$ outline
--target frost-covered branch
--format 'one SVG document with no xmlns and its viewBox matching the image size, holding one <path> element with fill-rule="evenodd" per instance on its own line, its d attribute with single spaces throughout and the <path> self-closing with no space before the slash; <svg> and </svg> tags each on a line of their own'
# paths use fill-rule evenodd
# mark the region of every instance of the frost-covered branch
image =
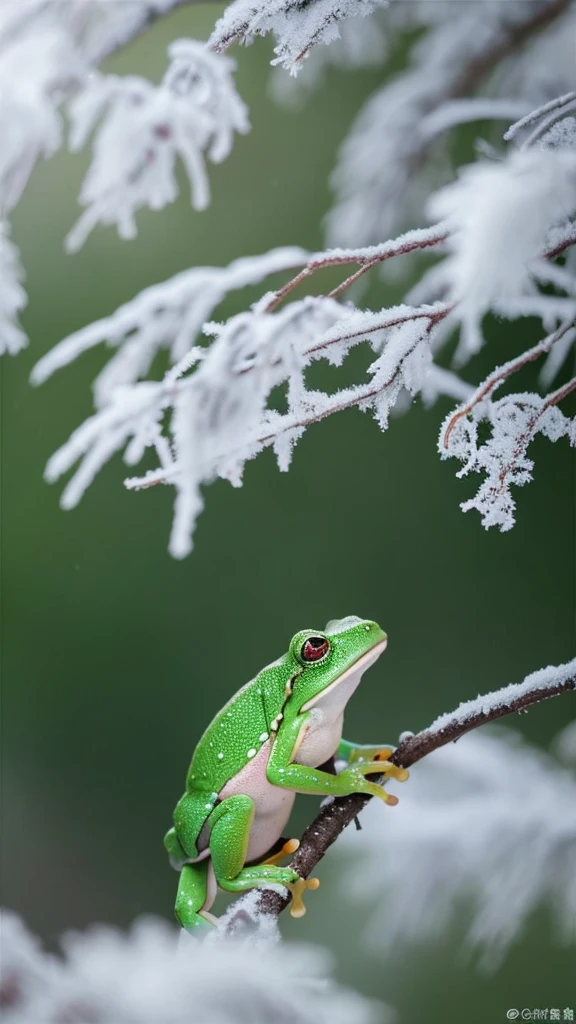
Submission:
<svg viewBox="0 0 576 1024">
<path fill-rule="evenodd" d="M 445 745 L 454 742 L 473 730 L 511 714 L 523 712 L 543 700 L 576 690 L 576 659 L 563 665 L 541 669 L 531 674 L 518 684 L 513 684 L 461 704 L 455 711 L 441 715 L 427 728 L 416 735 L 408 734 L 403 737 L 390 759 L 396 765 L 408 768 Z M 324 806 L 303 834 L 300 845 L 289 865 L 302 876 L 307 878 L 347 825 L 352 823 L 371 798 L 360 794 L 336 799 Z M 261 890 L 256 907 L 253 902 L 248 902 L 249 910 L 263 914 L 276 916 L 289 905 L 289 896 L 285 891 Z M 242 898 L 232 904 L 221 926 L 232 931 L 237 921 L 243 922 L 250 914 Z"/>
<path fill-rule="evenodd" d="M 339 38 L 339 24 L 348 18 L 365 17 L 381 6 L 386 6 L 389 0 L 337 0 L 265 0 L 233 0 L 217 23 L 210 39 L 210 44 L 216 52 L 221 52 L 238 40 L 249 42 L 256 36 L 263 36 L 273 32 L 276 39 L 274 65 L 280 65 L 294 74 L 298 71 L 300 64 L 314 45 L 331 43 Z"/>
<path fill-rule="evenodd" d="M 482 515 L 482 522 L 486 527 L 497 526 L 504 532 L 514 525 L 515 503 L 511 493 L 511 485 L 521 486 L 532 479 L 533 461 L 527 457 L 527 449 L 538 432 L 553 442 L 566 435 L 572 445 L 576 445 L 576 421 L 565 415 L 558 407 L 576 388 L 576 377 L 545 396 L 529 393 L 509 394 L 497 401 L 492 401 L 491 395 L 505 380 L 527 363 L 552 350 L 552 345 L 561 342 L 570 347 L 576 337 L 573 319 L 528 351 L 493 372 L 468 401 L 447 418 L 440 433 L 439 451 L 442 458 L 453 456 L 465 463 L 457 475 L 461 477 L 475 471 L 486 476 L 475 497 L 461 504 L 463 511 L 475 509 Z M 491 436 L 485 439 L 478 427 L 485 420 L 491 425 Z"/>
<path fill-rule="evenodd" d="M 546 339 L 514 363 L 520 367 L 541 353 L 560 326 L 576 317 L 576 286 L 571 248 L 576 240 L 576 124 L 573 89 L 552 98 L 528 86 L 538 55 L 554 51 L 555 82 L 563 83 L 564 63 L 555 52 L 574 27 L 574 7 L 565 0 L 536 0 L 529 4 L 454 5 L 398 4 L 387 10 L 376 0 L 259 3 L 235 0 L 219 22 L 210 45 L 219 50 L 236 38 L 276 32 L 278 61 L 297 63 L 314 42 L 331 42 L 345 19 L 347 37 L 363 39 L 379 7 L 378 32 L 420 29 L 411 66 L 370 101 L 362 132 L 353 132 L 347 144 L 356 199 L 347 197 L 339 227 L 348 239 L 366 240 L 356 213 L 366 218 L 377 244 L 308 254 L 293 248 L 237 260 L 226 268 L 193 268 L 143 292 L 111 315 L 74 333 L 40 361 L 32 375 L 36 384 L 94 345 L 105 342 L 116 351 L 94 384 L 96 412 L 48 462 L 47 478 L 53 480 L 80 464 L 61 497 L 65 508 L 75 505 L 102 466 L 118 450 L 134 466 L 149 448 L 157 454 L 158 467 L 126 482 L 134 490 L 165 482 L 177 490 L 170 551 L 179 558 L 189 553 L 195 521 L 203 505 L 201 488 L 220 476 L 239 487 L 246 461 L 272 445 L 281 471 L 288 468 L 293 448 L 306 427 L 352 406 L 371 412 L 383 430 L 393 409 L 405 409 L 416 394 L 428 405 L 443 394 L 459 402 L 442 453 L 455 454 L 487 477 L 473 506 L 481 508 L 484 524 L 510 528 L 514 510 L 508 487 L 530 479 L 526 447 L 535 432 L 574 440 L 574 427 L 558 408 L 571 384 L 544 396 L 515 395 L 494 404 L 488 400 L 508 364 L 476 389 L 457 371 L 484 345 L 483 318 L 539 317 Z M 182 160 L 190 180 L 193 206 L 201 210 L 210 197 L 203 159 L 220 160 L 228 154 L 235 133 L 248 130 L 247 112 L 234 90 L 229 59 L 190 39 L 172 43 L 168 71 L 157 87 L 143 78 L 100 75 L 93 70 L 106 49 L 173 5 L 170 0 L 108 5 L 31 1 L 30 17 L 0 12 L 0 83 L 5 80 L 5 122 L 12 126 L 0 160 L 0 208 L 10 209 L 19 197 L 36 158 L 61 144 L 60 109 L 72 92 L 70 147 L 79 148 L 93 135 L 93 160 L 80 194 L 86 210 L 68 237 L 68 247 L 76 250 L 97 223 L 114 223 L 125 238 L 136 234 L 135 214 L 143 205 L 157 210 L 176 197 L 176 160 Z M 503 135 L 510 149 L 502 155 L 486 143 L 481 156 L 435 194 L 418 171 L 433 142 L 455 125 L 480 118 L 517 120 Z M 439 258 L 396 305 L 362 311 L 342 298 L 369 271 L 403 255 L 411 266 L 417 253 Z M 15 352 L 24 342 L 14 318 L 25 302 L 17 258 L 4 230 L 0 246 L 5 275 L 0 285 L 0 346 Z M 308 387 L 307 368 L 319 358 L 337 367 L 360 342 L 368 342 L 375 355 L 365 379 L 339 391 L 323 393 Z M 299 273 L 225 324 L 210 322 L 227 293 L 288 268 Z M 414 169 L 432 224 L 382 241 L 405 200 L 416 210 L 411 192 Z M 353 267 L 326 295 L 292 301 L 292 293 L 324 267 Z M 565 330 L 552 345 L 540 380 L 547 387 L 569 359 L 574 332 Z M 488 410 L 497 429 L 492 445 L 476 445 L 476 422 Z M 439 364 L 442 350 L 454 331 L 460 332 L 453 370 Z M 158 351 L 167 351 L 169 367 L 162 381 L 146 380 Z M 288 409 L 279 414 L 272 394 L 283 387 Z M 32 140 L 29 116 L 21 118 L 22 104 L 37 116 Z M 35 64 L 29 81 L 18 72 L 27 60 Z M 500 68 L 498 96 L 488 72 Z M 482 81 L 483 96 L 467 95 Z"/>
<path fill-rule="evenodd" d="M 69 147 L 76 152 L 94 133 L 92 161 L 80 192 L 80 203 L 87 208 L 66 239 L 69 251 L 77 250 L 97 223 L 115 224 L 122 238 L 132 238 L 136 233 L 135 214 L 143 205 L 158 211 L 178 195 L 176 163 L 179 158 L 190 181 L 193 207 L 201 211 L 209 204 L 209 189 L 204 161 L 222 162 L 232 149 L 234 134 L 249 131 L 248 111 L 235 90 L 233 79 L 235 63 L 212 52 L 205 44 L 192 40 L 176 40 L 169 48 L 170 64 L 158 87 L 141 76 L 100 75 L 97 69 L 104 57 L 125 44 L 158 17 L 177 6 L 182 0 L 120 0 L 114 3 L 94 3 L 89 0 L 28 0 L 20 4 L 5 4 L 0 10 L 0 127 L 3 135 L 0 156 L 0 233 L 9 234 L 6 219 L 18 203 L 39 157 L 50 158 L 63 144 L 65 137 L 64 113 L 70 115 Z M 27 342 L 15 318 L 26 297 L 15 306 L 13 296 L 16 286 L 22 291 L 20 279 L 8 273 L 0 282 L 0 310 L 10 312 L 0 336 L 0 351 L 16 352 Z"/>
<path fill-rule="evenodd" d="M 350 264 L 359 264 L 359 269 L 328 293 L 329 297 L 337 297 L 367 271 L 391 258 L 421 250 L 435 248 L 447 240 L 448 230 L 444 225 L 439 224 L 428 228 L 413 230 L 405 233 L 398 238 L 378 245 L 356 249 L 334 249 L 312 256 L 302 271 L 271 296 L 266 308 L 266 312 L 272 312 L 293 290 L 319 270 L 334 266 Z"/>
<path fill-rule="evenodd" d="M 468 401 L 450 415 L 441 433 L 440 446 L 447 450 L 449 449 L 450 436 L 455 426 L 462 417 L 468 416 L 479 403 L 488 397 L 508 378 L 529 363 L 548 353 L 557 342 L 564 339 L 567 345 L 571 344 L 576 336 L 576 328 L 572 319 L 540 342 L 500 367 L 496 368 L 474 392 Z"/>
<path fill-rule="evenodd" d="M 80 191 L 80 201 L 87 209 L 65 241 L 70 252 L 80 249 L 94 225 L 115 223 L 122 238 L 133 238 L 136 234 L 134 212 L 145 205 L 156 211 L 174 201 L 179 192 L 175 173 L 177 156 L 181 159 L 191 186 L 191 203 L 196 210 L 204 210 L 209 203 L 210 193 L 204 162 L 204 152 L 212 162 L 221 163 L 230 153 L 235 132 L 245 134 L 250 128 L 247 109 L 236 93 L 232 79 L 235 63 L 210 53 L 204 44 L 182 38 L 169 46 L 170 66 L 158 87 L 138 76 L 94 75 L 70 105 L 71 130 L 70 147 L 75 152 L 83 147 L 98 121 L 103 119 L 95 134 L 92 163 Z"/>
<path fill-rule="evenodd" d="M 385 24 L 401 30 L 418 29 L 409 67 L 383 84 L 365 103 L 343 143 L 332 179 L 336 200 L 328 218 L 328 242 L 333 245 L 374 243 L 399 229 L 418 224 L 430 190 L 451 177 L 451 162 L 445 143 L 446 130 L 457 123 L 478 119 L 502 120 L 521 97 L 527 112 L 550 86 L 538 77 L 537 67 L 547 68 L 554 58 L 554 81 L 573 86 L 573 49 L 566 41 L 566 34 L 573 38 L 576 22 L 576 14 L 569 0 L 541 0 L 512 7 L 508 3 L 470 4 L 399 3 L 385 13 Z M 481 103 L 472 93 L 481 83 L 486 95 Z"/>
</svg>

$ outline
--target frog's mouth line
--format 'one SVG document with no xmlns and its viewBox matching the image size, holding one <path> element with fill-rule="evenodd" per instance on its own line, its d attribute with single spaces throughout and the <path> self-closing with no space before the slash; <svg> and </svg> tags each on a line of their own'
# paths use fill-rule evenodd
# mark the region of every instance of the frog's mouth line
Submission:
<svg viewBox="0 0 576 1024">
<path fill-rule="evenodd" d="M 301 713 L 308 710 L 347 680 L 354 674 L 358 674 L 358 679 L 378 658 L 386 648 L 388 640 L 385 638 L 377 643 L 350 665 L 347 670 L 331 684 L 318 694 L 303 705 L 301 709 Z"/>
</svg>

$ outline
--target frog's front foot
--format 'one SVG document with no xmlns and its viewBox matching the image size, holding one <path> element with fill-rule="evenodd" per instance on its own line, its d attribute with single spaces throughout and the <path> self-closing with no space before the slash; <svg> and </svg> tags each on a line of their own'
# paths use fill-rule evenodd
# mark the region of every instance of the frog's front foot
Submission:
<svg viewBox="0 0 576 1024">
<path fill-rule="evenodd" d="M 302 918 L 306 913 L 306 908 L 303 901 L 303 892 L 308 889 L 312 891 L 318 889 L 320 885 L 320 880 L 316 878 L 307 879 L 300 876 L 295 882 L 285 884 L 292 896 L 292 901 L 290 905 L 290 915 L 295 918 Z"/>
<path fill-rule="evenodd" d="M 341 774 L 339 778 L 347 781 L 350 787 L 348 793 L 356 792 L 378 797 L 384 802 L 391 806 L 398 804 L 398 798 L 394 795 L 387 792 L 383 786 L 365 777 L 377 774 L 400 781 L 405 781 L 408 777 L 408 771 L 395 765 L 387 760 L 373 760 L 366 761 L 359 760 L 349 765 Z"/>
<path fill-rule="evenodd" d="M 401 782 L 406 781 L 409 777 L 409 771 L 402 767 L 396 765 L 388 760 L 393 751 L 388 748 L 377 753 L 374 759 L 379 765 L 378 769 L 380 773 L 397 781 Z"/>
</svg>

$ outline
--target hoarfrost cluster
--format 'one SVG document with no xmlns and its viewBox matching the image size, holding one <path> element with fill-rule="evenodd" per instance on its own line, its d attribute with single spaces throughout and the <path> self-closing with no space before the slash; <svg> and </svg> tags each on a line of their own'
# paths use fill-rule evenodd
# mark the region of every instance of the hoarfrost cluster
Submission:
<svg viewBox="0 0 576 1024">
<path fill-rule="evenodd" d="M 227 157 L 236 134 L 248 131 L 248 112 L 233 87 L 231 59 L 222 53 L 232 42 L 274 35 L 275 93 L 303 66 L 310 90 L 329 62 L 349 68 L 386 61 L 399 39 L 409 46 L 406 69 L 391 77 L 367 100 L 342 145 L 333 177 L 335 203 L 326 220 L 329 249 L 315 254 L 289 248 L 237 259 L 226 268 L 195 267 L 144 291 L 109 316 L 63 340 L 33 371 L 36 384 L 101 341 L 116 351 L 94 385 L 96 412 L 51 459 L 46 474 L 52 481 L 79 464 L 62 497 L 64 507 L 75 505 L 100 468 L 119 449 L 130 466 L 138 463 L 149 447 L 157 454 L 158 469 L 127 481 L 130 488 L 167 484 L 177 491 L 170 551 L 178 558 L 190 552 L 194 525 L 203 504 L 201 488 L 220 476 L 238 486 L 246 461 L 272 446 L 282 471 L 288 468 L 293 448 L 308 425 L 353 406 L 370 413 L 385 430 L 392 409 L 405 410 L 416 395 L 428 406 L 442 395 L 458 403 L 440 430 L 439 454 L 461 460 L 460 474 L 481 474 L 478 492 L 461 506 L 479 511 L 484 525 L 508 531 L 515 521 L 514 492 L 532 478 L 531 442 L 537 434 L 575 444 L 576 432 L 566 401 L 576 388 L 572 371 L 576 310 L 573 245 L 576 241 L 576 93 L 573 89 L 576 8 L 569 0 L 497 0 L 492 4 L 319 0 L 303 5 L 287 0 L 236 0 L 226 9 L 207 44 L 181 39 L 169 48 L 169 67 L 159 86 L 135 76 L 102 75 L 97 69 L 102 59 L 180 1 L 138 0 L 110 5 L 79 0 L 27 3 L 0 11 L 0 82 L 4 83 L 0 113 L 6 141 L 0 161 L 0 208 L 5 218 L 18 200 L 37 159 L 55 152 L 65 135 L 63 113 L 70 119 L 69 145 L 76 150 L 93 137 L 93 158 L 79 198 L 85 209 L 66 244 L 76 250 L 98 224 L 114 224 L 124 237 L 134 237 L 140 207 L 160 208 L 176 197 L 175 160 L 184 162 L 195 208 L 204 209 L 210 197 L 204 162 Z M 525 323 L 527 340 L 538 320 L 541 339 L 511 361 L 505 352 L 493 374 L 478 384 L 464 369 L 485 343 L 486 324 L 495 318 Z M 5 222 L 0 237 L 0 261 L 5 271 L 0 292 L 1 344 L 13 353 L 25 343 L 16 319 L 25 301 L 18 257 Z M 337 391 L 320 392 L 308 386 L 307 367 L 319 359 L 338 366 L 361 341 L 370 344 L 373 358 L 364 381 Z M 227 293 L 282 271 L 300 272 L 225 324 L 211 322 Z M 407 281 L 404 301 L 375 309 L 358 308 L 368 271 Z M 454 172 L 449 158 L 454 131 L 463 123 L 482 125 L 474 162 Z M 325 296 L 292 300 L 293 288 L 328 266 L 342 268 L 342 282 Z M 543 362 L 538 392 L 511 388 L 514 375 L 537 359 Z M 146 380 L 156 352 L 166 350 L 169 366 L 162 381 Z M 271 396 L 284 388 L 286 411 L 278 412 Z M 452 366 L 446 366 L 448 345 L 458 335 Z"/>
<path fill-rule="evenodd" d="M 319 948 L 284 945 L 280 947 L 251 938 L 250 942 L 219 941 L 217 945 L 192 939 L 179 944 L 175 930 L 164 921 L 150 917 L 137 920 L 126 935 L 110 927 L 96 926 L 84 934 L 72 933 L 63 938 L 63 957 L 47 954 L 15 914 L 4 912 L 1 924 L 2 958 L 0 989 L 3 1021 L 7 1024 L 61 1024 L 65 1021 L 84 1024 L 193 1024 L 210 1020 L 211 1024 L 234 1024 L 248 1020 L 254 1024 L 317 1024 L 346 1024 L 351 1020 L 369 1024 L 385 1021 L 385 1009 L 336 984 L 330 976 L 333 968 L 328 954 Z"/>
</svg>

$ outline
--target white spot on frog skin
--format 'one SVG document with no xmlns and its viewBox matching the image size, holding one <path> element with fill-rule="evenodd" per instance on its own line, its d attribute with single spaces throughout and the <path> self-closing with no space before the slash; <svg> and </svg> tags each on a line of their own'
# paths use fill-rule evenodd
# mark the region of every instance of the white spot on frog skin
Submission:
<svg viewBox="0 0 576 1024">
<path fill-rule="evenodd" d="M 206 803 L 208 804 L 205 804 L 205 809 L 209 809 L 208 810 L 212 809 L 212 805 L 210 803 Z"/>
<path fill-rule="evenodd" d="M 224 756 L 225 755 L 221 752 L 217 754 L 219 760 L 222 760 Z"/>
<path fill-rule="evenodd" d="M 278 771 L 280 773 L 284 773 L 284 769 L 283 768 L 279 768 Z"/>
<path fill-rule="evenodd" d="M 269 735 L 266 731 L 259 736 L 259 742 L 264 742 L 269 739 Z"/>
<path fill-rule="evenodd" d="M 254 757 L 256 753 L 256 749 L 255 748 L 251 748 L 251 749 L 247 751 L 247 757 L 250 758 Z"/>
</svg>

